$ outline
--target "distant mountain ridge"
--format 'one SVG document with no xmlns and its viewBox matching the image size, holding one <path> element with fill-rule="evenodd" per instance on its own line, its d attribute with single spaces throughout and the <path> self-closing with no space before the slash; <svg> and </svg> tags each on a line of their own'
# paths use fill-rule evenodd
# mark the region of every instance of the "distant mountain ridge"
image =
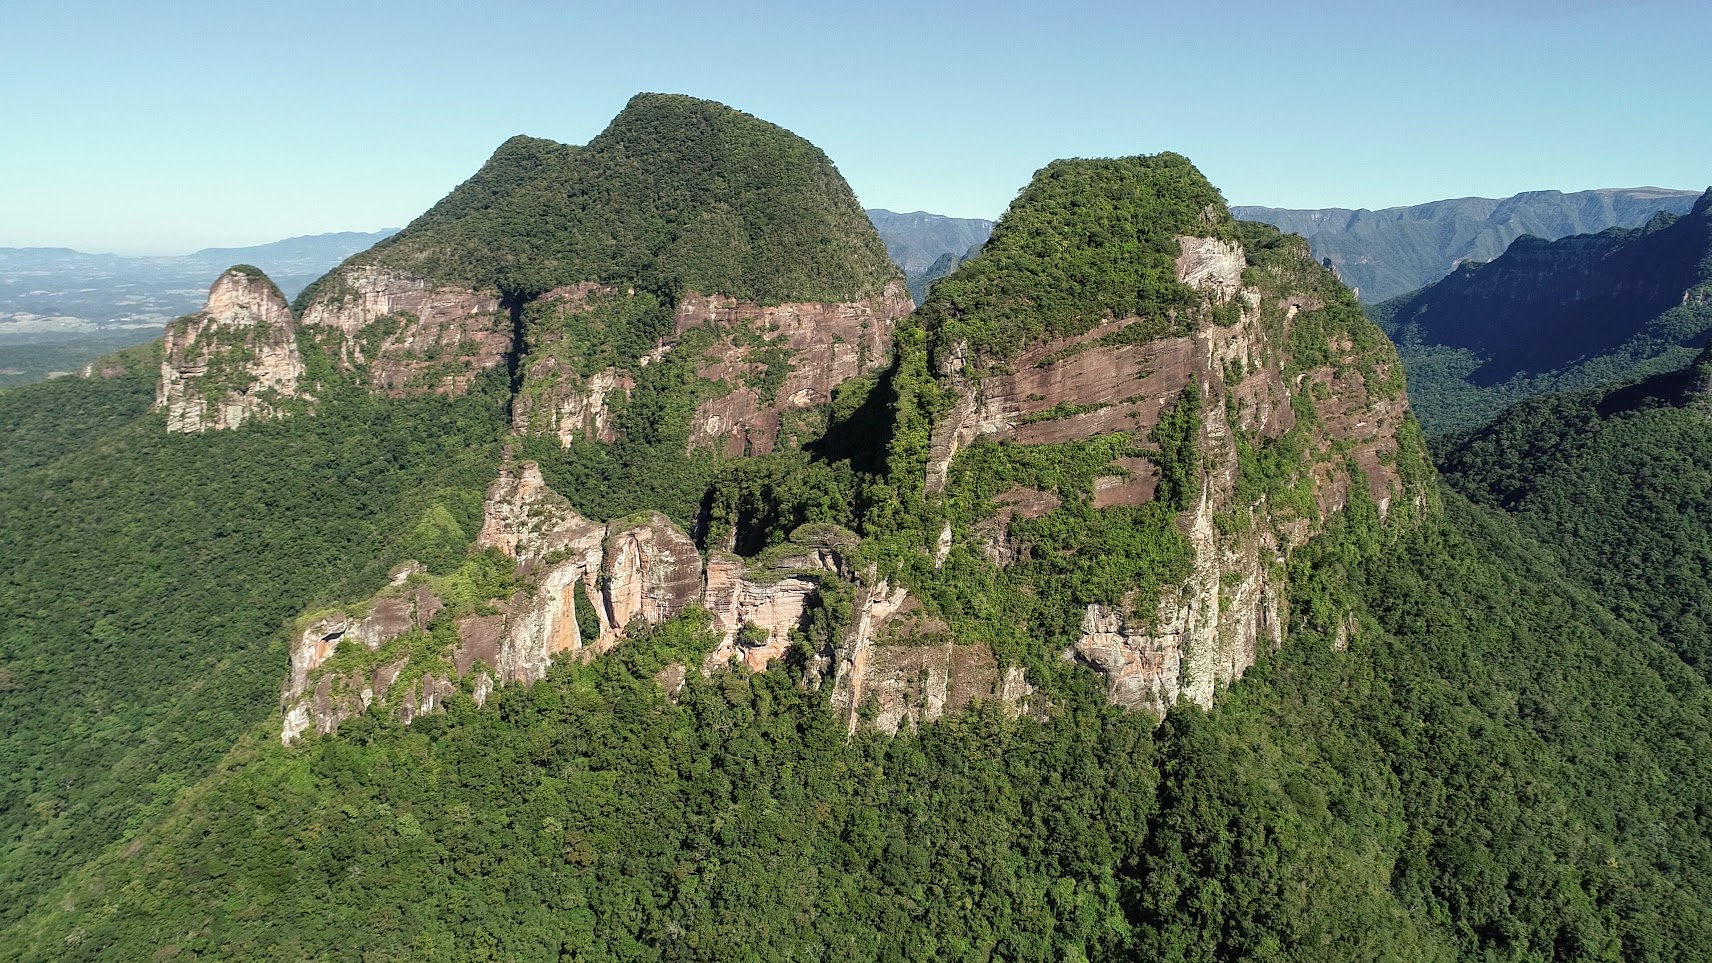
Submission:
<svg viewBox="0 0 1712 963">
<path fill-rule="evenodd" d="M 149 329 L 200 308 L 211 283 L 233 263 L 255 264 L 275 280 L 289 297 L 343 260 L 397 233 L 397 228 L 373 232 L 338 232 L 293 237 L 249 247 L 208 248 L 183 256 L 133 256 L 85 253 L 68 248 L 0 248 L 0 342 L 27 333 L 78 334 L 105 327 Z"/>
<path fill-rule="evenodd" d="M 1589 389 L 1602 383 L 1643 377 L 1680 367 L 1692 358 L 1712 332 L 1712 190 L 1708 190 L 1684 217 L 1660 212 L 1643 227 L 1572 236 L 1550 241 L 1524 236 L 1493 262 L 1465 264 L 1433 286 L 1370 308 L 1370 313 L 1397 342 L 1409 372 L 1410 392 L 1423 423 L 1430 430 L 1445 431 L 1476 427 L 1516 400 L 1543 393 Z"/>
<path fill-rule="evenodd" d="M 974 256 L 991 234 L 995 222 L 982 219 L 957 218 L 921 211 L 898 213 L 883 209 L 867 209 L 866 213 L 885 245 L 889 258 L 904 271 L 913 299 L 919 304 L 925 300 L 927 287 L 934 281 L 951 273 L 961 262 Z"/>
<path fill-rule="evenodd" d="M 1468 197 L 1379 210 L 1334 208 L 1307 210 L 1251 206 L 1232 207 L 1232 214 L 1241 219 L 1262 221 L 1307 238 L 1316 257 L 1326 261 L 1367 303 L 1377 303 L 1413 291 L 1446 277 L 1460 262 L 1492 260 L 1520 236 L 1532 235 L 1550 240 L 1577 234 L 1595 233 L 1614 227 L 1639 228 L 1660 210 L 1685 215 L 1700 195 L 1694 191 L 1641 187 L 1602 189 L 1565 193 L 1554 190 L 1532 191 L 1501 199 Z"/>
<path fill-rule="evenodd" d="M 182 256 L 132 256 L 86 253 L 67 248 L 0 248 L 0 387 L 11 387 L 80 368 L 83 364 L 114 349 L 158 337 L 163 326 L 175 318 L 200 310 L 214 280 L 235 262 L 260 266 L 290 297 L 338 263 L 397 232 L 395 228 L 375 232 L 338 232 L 293 237 L 250 247 L 204 249 Z"/>
<path fill-rule="evenodd" d="M 202 249 L 187 255 L 125 255 L 83 252 L 63 247 L 0 248 L 0 275 L 67 271 L 104 272 L 127 275 L 149 273 L 164 277 L 207 274 L 207 283 L 233 263 L 254 263 L 272 276 L 310 275 L 311 280 L 351 254 L 362 251 L 397 232 L 396 227 L 373 232 L 335 232 L 291 237 L 258 245 Z"/>
</svg>

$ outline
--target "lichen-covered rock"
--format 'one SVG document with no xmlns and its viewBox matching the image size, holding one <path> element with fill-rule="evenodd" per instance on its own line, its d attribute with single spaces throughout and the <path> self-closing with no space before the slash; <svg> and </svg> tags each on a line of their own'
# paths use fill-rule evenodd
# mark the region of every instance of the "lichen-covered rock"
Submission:
<svg viewBox="0 0 1712 963">
<path fill-rule="evenodd" d="M 165 409 L 168 431 L 191 433 L 236 427 L 251 418 L 276 416 L 283 401 L 299 396 L 304 367 L 297 347 L 296 324 L 280 290 L 258 269 L 240 266 L 225 271 L 213 284 L 203 311 L 175 321 L 166 331 L 155 407 Z"/>
</svg>

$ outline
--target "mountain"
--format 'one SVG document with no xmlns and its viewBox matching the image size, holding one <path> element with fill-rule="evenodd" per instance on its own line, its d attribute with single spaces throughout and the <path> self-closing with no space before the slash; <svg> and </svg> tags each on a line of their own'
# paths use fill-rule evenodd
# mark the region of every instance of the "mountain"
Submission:
<svg viewBox="0 0 1712 963">
<path fill-rule="evenodd" d="M 1571 391 L 1676 368 L 1691 360 L 1712 330 L 1712 194 L 1710 190 L 1682 217 L 1661 213 L 1639 229 L 1619 229 L 1549 241 L 1524 236 L 1491 263 L 1465 265 L 1429 288 L 1375 307 L 1372 313 L 1397 341 L 1411 373 L 1413 395 L 1429 430 L 1436 432 L 1479 425 L 1514 400 L 1545 392 Z"/>
<path fill-rule="evenodd" d="M 993 221 L 957 218 L 917 211 L 906 215 L 882 209 L 867 209 L 866 213 L 885 244 L 889 256 L 905 273 L 912 296 L 918 303 L 925 299 L 927 288 L 933 281 L 950 273 L 958 263 L 973 256 L 991 233 Z"/>
<path fill-rule="evenodd" d="M 1265 222 L 1308 238 L 1316 257 L 1323 259 L 1369 303 L 1378 303 L 1418 289 L 1445 277 L 1464 261 L 1486 261 L 1499 256 L 1516 238 L 1526 235 L 1551 239 L 1621 227 L 1640 227 L 1662 210 L 1685 215 L 1694 203 L 1698 193 L 1654 188 L 1632 188 L 1575 192 L 1533 191 L 1503 199 L 1462 198 L 1376 211 L 1340 209 L 1301 210 L 1261 207 L 1233 207 L 1235 217 Z"/>
<path fill-rule="evenodd" d="M 1178 154 L 1053 162 L 1022 191 L 984 246 L 913 310 L 874 232 L 823 155 L 785 130 L 707 100 L 641 94 L 586 148 L 518 139 L 398 237 L 352 258 L 289 304 L 261 270 L 237 265 L 164 338 L 69 377 L 0 394 L 0 921 L 0 956 L 16 960 L 556 958 L 1691 959 L 1712 948 L 1712 686 L 1571 574 L 1509 517 L 1437 486 L 1393 347 L 1300 238 L 1231 218 L 1214 186 Z"/>
<path fill-rule="evenodd" d="M 131 327 L 146 328 L 196 310 L 210 281 L 233 263 L 253 264 L 272 276 L 290 296 L 341 261 L 391 235 L 393 230 L 368 233 L 344 232 L 290 238 L 251 247 L 204 249 L 189 255 L 152 257 L 88 254 L 64 248 L 0 248 L 0 339 L 16 339 L 24 335 Z M 56 325 L 28 322 L 29 316 L 60 322 Z"/>
</svg>

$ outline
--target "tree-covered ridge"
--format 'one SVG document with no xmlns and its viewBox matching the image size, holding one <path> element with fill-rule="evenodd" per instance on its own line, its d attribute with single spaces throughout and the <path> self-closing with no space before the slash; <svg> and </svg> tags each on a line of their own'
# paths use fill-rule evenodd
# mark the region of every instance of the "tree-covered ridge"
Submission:
<svg viewBox="0 0 1712 963">
<path fill-rule="evenodd" d="M 157 817 L 183 790 L 198 783 L 250 727 L 276 714 L 286 621 L 305 608 L 372 592 L 401 559 L 461 559 L 479 524 L 481 496 L 498 458 L 504 381 L 494 376 L 467 397 L 383 401 L 340 379 L 306 338 L 301 345 L 322 389 L 319 416 L 254 422 L 243 430 L 186 435 L 164 433 L 162 414 L 150 412 L 159 350 L 132 349 L 100 367 L 124 366 L 121 377 L 51 381 L 0 394 L 0 520 L 0 773 L 0 929 L 11 929 L 59 874 Z"/>
<path fill-rule="evenodd" d="M 1432 285 L 1466 261 L 1488 261 L 1501 255 L 1512 242 L 1525 234 L 1548 239 L 1641 226 L 1662 209 L 1678 215 L 1687 213 L 1697 200 L 1698 192 L 1638 188 L 1589 190 L 1565 194 L 1556 190 L 1532 191 L 1501 199 L 1475 197 L 1448 199 L 1375 211 L 1342 209 L 1295 210 L 1263 207 L 1233 207 L 1233 214 L 1241 219 L 1262 221 L 1308 238 L 1317 258 L 1325 259 L 1369 303 L 1378 303 Z"/>
<path fill-rule="evenodd" d="M 1180 236 L 1208 236 L 1237 241 L 1237 232 L 1218 191 L 1181 154 L 1165 154 L 1096 160 L 1058 160 L 1039 171 L 995 226 L 982 252 L 935 285 L 922 309 L 925 321 L 948 343 L 965 340 L 977 355 L 1004 359 L 1039 341 L 1078 334 L 1106 320 L 1139 317 L 1177 322 L 1199 297 L 1175 278 Z"/>
<path fill-rule="evenodd" d="M 525 296 L 585 280 L 645 288 L 671 300 L 684 293 L 721 294 L 768 303 L 792 301 L 849 301 L 876 294 L 899 274 L 845 181 L 821 151 L 790 132 L 723 105 L 680 95 L 640 94 L 585 148 L 520 135 L 504 143 L 480 171 L 398 234 L 350 262 L 390 266 L 435 281 Z"/>
</svg>

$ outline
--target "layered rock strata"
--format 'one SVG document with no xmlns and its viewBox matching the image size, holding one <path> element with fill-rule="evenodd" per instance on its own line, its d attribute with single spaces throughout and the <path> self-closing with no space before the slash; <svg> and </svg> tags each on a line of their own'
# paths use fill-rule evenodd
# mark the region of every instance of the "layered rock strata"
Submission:
<svg viewBox="0 0 1712 963">
<path fill-rule="evenodd" d="M 257 269 L 240 266 L 226 271 L 213 283 L 204 309 L 167 327 L 155 407 L 165 410 L 168 431 L 189 433 L 232 428 L 251 418 L 278 415 L 282 401 L 299 396 L 304 367 L 297 345 L 297 327 L 290 309 L 276 286 Z"/>
<path fill-rule="evenodd" d="M 1285 347 L 1300 316 L 1324 307 L 1310 295 L 1270 293 L 1243 280 L 1247 264 L 1241 245 L 1215 238 L 1181 237 L 1176 278 L 1203 295 L 1187 334 L 1156 336 L 1126 330 L 1160 321 L 1136 318 L 1111 319 L 1079 335 L 1033 345 L 1000 364 L 973 357 L 961 343 L 946 350 L 938 373 L 956 392 L 952 411 L 934 427 L 925 484 L 930 493 L 944 491 L 955 455 L 981 437 L 1029 445 L 1072 442 L 1120 431 L 1145 439 L 1169 407 L 1191 390 L 1200 397 L 1198 498 L 1177 520 L 1193 549 L 1192 573 L 1183 584 L 1167 587 L 1157 599 L 1125 598 L 1087 607 L 1080 637 L 1066 653 L 1104 675 L 1110 697 L 1121 704 L 1162 713 L 1181 698 L 1209 706 L 1217 690 L 1240 677 L 1263 650 L 1282 643 L 1283 564 L 1287 555 L 1347 504 L 1355 483 L 1385 512 L 1403 485 L 1397 469 L 1398 434 L 1409 409 L 1401 391 L 1390 391 L 1394 355 L 1375 362 L 1345 336 L 1331 339 L 1329 362 L 1311 368 L 1294 365 Z M 1252 444 L 1281 438 L 1296 428 L 1302 403 L 1312 408 L 1301 471 L 1309 477 L 1318 514 L 1281 513 L 1265 500 L 1243 501 L 1240 492 L 1239 436 Z M 1010 565 L 1028 550 L 1010 532 L 1011 521 L 1051 512 L 1058 501 L 1049 494 L 1020 488 L 999 499 L 999 513 L 964 533 L 994 565 Z M 1125 457 L 1094 483 L 1093 507 L 1146 504 L 1157 496 L 1160 473 L 1147 458 Z"/>
<path fill-rule="evenodd" d="M 791 303 L 769 306 L 722 296 L 686 295 L 675 308 L 675 325 L 679 336 L 698 328 L 712 328 L 720 337 L 698 372 L 705 380 L 725 382 L 732 389 L 720 397 L 702 402 L 694 415 L 691 448 L 707 447 L 730 455 L 763 454 L 795 442 L 791 414 L 816 410 L 830 401 L 834 387 L 853 377 L 885 367 L 891 360 L 894 323 L 915 309 L 903 281 L 892 281 L 879 296 L 843 303 Z"/>
</svg>

